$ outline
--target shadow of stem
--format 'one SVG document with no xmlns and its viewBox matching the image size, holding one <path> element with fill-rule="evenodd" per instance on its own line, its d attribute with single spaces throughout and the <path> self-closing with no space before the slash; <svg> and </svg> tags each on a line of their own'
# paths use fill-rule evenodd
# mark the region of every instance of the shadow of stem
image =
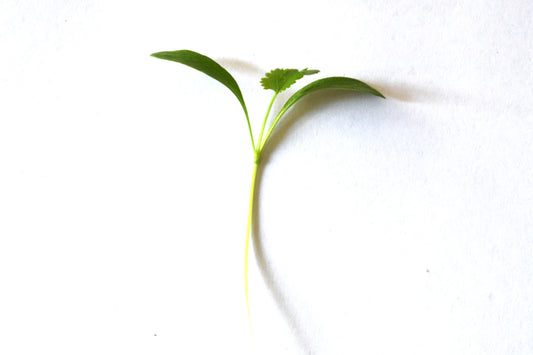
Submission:
<svg viewBox="0 0 533 355">
<path fill-rule="evenodd" d="M 382 100 L 368 95 L 364 95 L 344 90 L 327 90 L 326 92 L 314 93 L 303 99 L 289 111 L 279 123 L 272 135 L 262 154 L 262 160 L 258 168 L 254 196 L 254 206 L 252 214 L 252 237 L 254 254 L 257 262 L 259 270 L 271 294 L 279 308 L 302 350 L 306 353 L 310 353 L 312 345 L 311 340 L 302 327 L 298 322 L 295 309 L 291 307 L 290 302 L 278 283 L 276 283 L 273 270 L 270 267 L 270 261 L 263 247 L 261 231 L 260 227 L 259 198 L 262 188 L 262 176 L 272 150 L 288 135 L 291 129 L 297 121 L 301 121 L 303 117 L 309 117 L 308 113 L 319 108 L 325 109 L 346 100 Z"/>
<path fill-rule="evenodd" d="M 263 170 L 265 166 L 265 161 L 259 165 L 256 180 L 256 184 L 254 200 L 254 208 L 252 214 L 252 237 L 254 254 L 258 265 L 259 270 L 263 278 L 268 289 L 279 308 L 289 327 L 292 331 L 299 345 L 308 354 L 310 350 L 310 339 L 307 338 L 297 321 L 295 312 L 290 306 L 287 298 L 282 291 L 280 286 L 275 282 L 273 270 L 269 267 L 270 262 L 264 250 L 260 228 L 259 198 L 261 191 Z"/>
</svg>

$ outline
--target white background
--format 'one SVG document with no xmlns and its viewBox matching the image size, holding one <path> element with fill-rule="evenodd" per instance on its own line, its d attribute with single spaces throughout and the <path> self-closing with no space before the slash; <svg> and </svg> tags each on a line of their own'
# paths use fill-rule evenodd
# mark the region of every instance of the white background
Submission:
<svg viewBox="0 0 533 355">
<path fill-rule="evenodd" d="M 533 3 L 529 1 L 267 1 L 22 1 L 6 0 L 0 6 L 0 354 L 533 354 Z M 263 73 L 277 67 L 321 69 L 312 79 L 337 75 L 356 77 L 383 91 L 387 99 L 336 91 L 313 95 L 294 106 L 274 135 L 261 169 L 253 250 L 250 261 L 250 298 L 255 336 L 250 335 L 243 293 L 243 252 L 252 156 L 244 118 L 237 100 L 224 86 L 185 66 L 149 57 L 152 52 L 189 48 L 210 56 L 227 68 L 239 82 L 257 131 L 271 94 L 258 85 Z M 292 87 L 275 108 L 294 91 Z"/>
</svg>

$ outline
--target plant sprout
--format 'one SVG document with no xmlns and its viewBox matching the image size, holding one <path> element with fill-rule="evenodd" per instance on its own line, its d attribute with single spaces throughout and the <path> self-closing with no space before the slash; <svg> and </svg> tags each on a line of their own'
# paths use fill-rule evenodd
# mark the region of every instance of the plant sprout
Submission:
<svg viewBox="0 0 533 355">
<path fill-rule="evenodd" d="M 274 130 L 283 116 L 294 104 L 305 96 L 316 91 L 326 89 L 343 89 L 366 93 L 385 98 L 382 94 L 365 83 L 356 79 L 345 77 L 328 77 L 314 81 L 294 93 L 284 104 L 280 110 L 271 121 L 265 133 L 273 103 L 281 92 L 287 89 L 297 81 L 305 76 L 316 74 L 319 70 L 275 69 L 265 74 L 260 83 L 266 89 L 274 92 L 256 140 L 253 134 L 249 116 L 240 88 L 231 74 L 211 58 L 190 50 L 154 52 L 151 56 L 180 63 L 201 71 L 226 86 L 237 98 L 244 112 L 253 150 L 253 167 L 246 232 L 244 263 L 244 289 L 248 318 L 251 326 L 251 317 L 248 293 L 248 259 L 253 210 L 255 185 L 258 167 L 261 162 L 261 156 Z"/>
</svg>

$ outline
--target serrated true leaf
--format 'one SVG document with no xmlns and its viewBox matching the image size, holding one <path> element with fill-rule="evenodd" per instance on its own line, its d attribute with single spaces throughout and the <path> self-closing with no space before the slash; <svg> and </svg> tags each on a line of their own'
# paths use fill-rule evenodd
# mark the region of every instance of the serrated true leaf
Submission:
<svg viewBox="0 0 533 355">
<path fill-rule="evenodd" d="M 308 70 L 307 68 L 302 70 L 292 69 L 278 69 L 273 70 L 266 74 L 261 80 L 261 85 L 266 89 L 270 89 L 278 93 L 279 93 L 287 89 L 298 80 L 302 78 L 306 75 L 310 75 L 315 74 L 319 72 L 318 70 Z"/>
<path fill-rule="evenodd" d="M 220 82 L 233 92 L 239 101 L 247 117 L 248 117 L 247 109 L 240 89 L 236 81 L 230 73 L 219 64 L 210 58 L 199 53 L 189 50 L 178 50 L 176 51 L 164 51 L 151 54 L 151 56 L 158 58 L 176 62 L 189 66 L 206 74 Z"/>
</svg>

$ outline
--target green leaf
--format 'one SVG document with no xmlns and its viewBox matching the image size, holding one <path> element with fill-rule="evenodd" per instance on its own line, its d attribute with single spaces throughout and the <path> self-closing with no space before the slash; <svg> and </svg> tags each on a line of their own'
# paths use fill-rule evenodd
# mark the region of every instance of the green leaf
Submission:
<svg viewBox="0 0 533 355">
<path fill-rule="evenodd" d="M 198 70 L 206 74 L 220 82 L 232 91 L 239 101 L 247 117 L 248 117 L 247 109 L 240 89 L 237 83 L 230 73 L 215 61 L 208 57 L 190 50 L 178 50 L 176 51 L 164 51 L 151 54 L 151 56 L 158 58 L 176 62 L 183 64 Z"/>
<path fill-rule="evenodd" d="M 306 75 L 310 75 L 315 74 L 319 72 L 318 70 L 308 70 L 307 68 L 300 71 L 296 69 L 275 69 L 266 74 L 261 80 L 261 84 L 265 89 L 269 89 L 274 90 L 277 94 L 287 89 L 298 80 L 302 78 Z"/>
<path fill-rule="evenodd" d="M 293 105 L 303 97 L 314 91 L 325 89 L 341 89 L 352 90 L 375 95 L 380 97 L 385 98 L 382 94 L 367 84 L 356 79 L 345 77 L 329 77 L 317 80 L 311 83 L 299 90 L 289 98 L 280 111 L 279 117 Z"/>
<path fill-rule="evenodd" d="M 268 140 L 273 130 L 285 112 L 303 97 L 318 90 L 327 89 L 343 89 L 356 91 L 364 93 L 368 93 L 382 98 L 386 97 L 378 91 L 362 81 L 356 79 L 345 77 L 328 77 L 317 80 L 311 83 L 299 90 L 291 96 L 283 106 L 275 118 L 266 135 L 261 148 L 262 149 Z"/>
</svg>

